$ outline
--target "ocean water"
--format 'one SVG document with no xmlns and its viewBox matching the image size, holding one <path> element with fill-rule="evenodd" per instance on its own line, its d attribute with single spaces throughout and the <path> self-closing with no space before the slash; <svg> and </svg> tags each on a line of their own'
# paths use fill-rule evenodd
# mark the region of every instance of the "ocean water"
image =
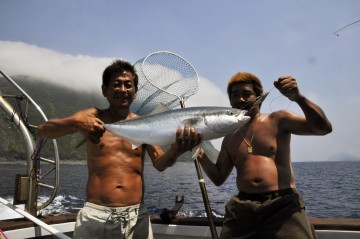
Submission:
<svg viewBox="0 0 360 239">
<path fill-rule="evenodd" d="M 297 188 L 304 195 L 307 213 L 310 217 L 325 218 L 360 218 L 360 162 L 293 162 Z M 156 171 L 151 164 L 146 164 L 145 173 L 146 190 L 145 195 L 145 202 L 151 215 L 159 215 L 165 207 L 169 209 L 174 207 L 176 196 L 184 196 L 184 203 L 178 215 L 189 216 L 206 216 L 203 200 L 194 163 L 178 163 L 163 172 Z M 51 214 L 74 212 L 83 206 L 85 202 L 85 188 L 87 177 L 86 165 L 75 165 L 61 164 L 60 169 L 60 186 L 55 199 L 49 206 L 41 211 L 42 215 Z M 224 208 L 227 201 L 231 196 L 238 193 L 235 184 L 235 173 L 234 171 L 222 186 L 217 187 L 204 175 L 207 194 L 214 215 L 221 218 L 224 214 Z M 14 191 L 15 174 L 21 174 L 26 172 L 26 165 L 0 164 L 0 197 L 12 202 Z M 20 215 L 0 204 L 0 218 L 16 217 Z M 45 191 L 40 197 L 41 201 L 47 198 Z M 23 209 L 23 204 L 18 206 Z"/>
</svg>

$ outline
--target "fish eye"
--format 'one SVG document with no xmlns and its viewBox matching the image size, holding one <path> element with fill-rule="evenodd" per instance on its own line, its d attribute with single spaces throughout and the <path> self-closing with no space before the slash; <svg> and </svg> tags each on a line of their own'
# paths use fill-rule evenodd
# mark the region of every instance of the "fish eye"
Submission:
<svg viewBox="0 0 360 239">
<path fill-rule="evenodd" d="M 229 110 L 228 109 L 227 114 L 231 116 L 232 115 L 233 115 L 235 114 L 231 111 Z"/>
</svg>

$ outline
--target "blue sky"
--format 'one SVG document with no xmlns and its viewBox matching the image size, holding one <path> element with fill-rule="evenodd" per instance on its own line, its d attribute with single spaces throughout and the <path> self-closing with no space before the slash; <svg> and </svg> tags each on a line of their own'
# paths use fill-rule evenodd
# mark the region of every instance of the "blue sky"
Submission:
<svg viewBox="0 0 360 239">
<path fill-rule="evenodd" d="M 229 107 L 226 92 L 227 80 L 238 71 L 247 71 L 253 73 L 262 79 L 265 90 L 272 90 L 262 108 L 262 112 L 268 113 L 283 108 L 301 113 L 295 103 L 291 103 L 274 89 L 272 84 L 279 76 L 292 75 L 297 79 L 301 92 L 322 107 L 329 117 L 334 127 L 333 133 L 324 137 L 304 136 L 294 136 L 292 152 L 294 161 L 312 161 L 323 160 L 337 153 L 347 153 L 360 157 L 358 138 L 360 131 L 360 97 L 358 93 L 360 84 L 360 24 L 355 24 L 339 32 L 338 36 L 332 33 L 345 26 L 360 19 L 360 1 L 352 0 L 336 1 L 332 0 L 312 1 L 245 1 L 235 0 L 217 1 L 213 0 L 151 1 L 108 1 L 79 0 L 75 1 L 53 0 L 36 0 L 22 1 L 0 0 L 1 7 L 0 22 L 0 69 L 11 75 L 31 75 L 51 81 L 61 82 L 67 86 L 87 90 L 96 90 L 100 93 L 100 82 L 102 70 L 116 58 L 123 58 L 134 63 L 153 52 L 163 50 L 174 52 L 187 59 L 196 69 L 200 77 L 200 91 L 186 102 L 186 106 L 220 105 Z"/>
</svg>

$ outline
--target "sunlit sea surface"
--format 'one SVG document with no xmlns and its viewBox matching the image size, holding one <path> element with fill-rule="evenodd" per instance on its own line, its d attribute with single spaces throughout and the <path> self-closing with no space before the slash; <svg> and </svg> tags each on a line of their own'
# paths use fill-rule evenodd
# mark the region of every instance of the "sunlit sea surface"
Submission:
<svg viewBox="0 0 360 239">
<path fill-rule="evenodd" d="M 305 199 L 307 212 L 310 217 L 325 218 L 360 218 L 360 162 L 293 162 L 297 187 Z M 189 216 L 206 216 L 203 200 L 194 164 L 190 163 L 178 163 L 163 172 L 156 171 L 151 164 L 146 164 L 145 173 L 146 188 L 145 201 L 150 214 L 155 215 L 160 214 L 164 208 L 173 208 L 176 196 L 184 196 L 185 201 L 178 215 Z M 41 211 L 42 215 L 75 212 L 85 204 L 85 188 L 87 177 L 86 165 L 75 165 L 61 164 L 60 169 L 60 187 L 54 201 L 46 208 Z M 223 217 L 225 204 L 231 196 L 238 193 L 235 184 L 235 170 L 222 186 L 217 187 L 204 175 L 206 188 L 213 214 L 218 217 Z M 22 174 L 26 172 L 26 165 L 0 164 L 0 197 L 12 202 L 14 193 L 15 174 Z M 0 203 L 0 219 L 21 216 Z M 47 199 L 46 192 L 39 198 L 43 200 Z M 20 209 L 25 206 L 19 205 Z"/>
</svg>

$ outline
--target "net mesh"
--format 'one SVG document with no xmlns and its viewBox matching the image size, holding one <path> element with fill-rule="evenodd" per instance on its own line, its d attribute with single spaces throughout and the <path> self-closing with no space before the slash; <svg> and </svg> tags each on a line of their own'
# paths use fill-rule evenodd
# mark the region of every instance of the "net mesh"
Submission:
<svg viewBox="0 0 360 239">
<path fill-rule="evenodd" d="M 183 58 L 176 54 L 170 52 L 162 51 L 153 53 L 142 59 L 136 62 L 134 66 L 137 72 L 139 79 L 138 92 L 135 100 L 131 106 L 131 110 L 135 113 L 141 115 L 145 115 L 150 113 L 161 103 L 171 108 L 175 108 L 179 106 L 181 101 L 186 101 L 191 96 L 195 94 L 198 90 L 199 82 L 199 78 L 197 73 L 191 64 Z"/>
</svg>

